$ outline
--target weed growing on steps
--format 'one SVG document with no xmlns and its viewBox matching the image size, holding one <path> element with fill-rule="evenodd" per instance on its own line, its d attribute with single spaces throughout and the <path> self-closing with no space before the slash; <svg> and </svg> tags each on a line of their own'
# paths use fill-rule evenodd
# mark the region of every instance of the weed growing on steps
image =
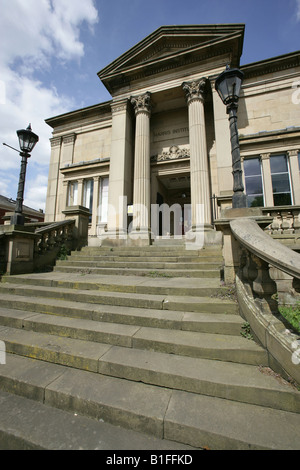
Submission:
<svg viewBox="0 0 300 470">
<path fill-rule="evenodd" d="M 60 248 L 58 253 L 57 254 L 57 260 L 67 260 L 68 256 L 68 254 L 69 254 L 67 249 L 65 245 L 63 243 Z"/>
<path fill-rule="evenodd" d="M 248 322 L 245 322 L 242 326 L 241 335 L 247 339 L 252 340 L 253 340 L 253 336 L 251 332 L 250 325 Z"/>
<path fill-rule="evenodd" d="M 170 278 L 173 276 L 170 274 L 161 272 L 161 273 L 157 271 L 152 271 L 147 274 L 146 275 L 150 277 L 161 277 Z"/>
</svg>

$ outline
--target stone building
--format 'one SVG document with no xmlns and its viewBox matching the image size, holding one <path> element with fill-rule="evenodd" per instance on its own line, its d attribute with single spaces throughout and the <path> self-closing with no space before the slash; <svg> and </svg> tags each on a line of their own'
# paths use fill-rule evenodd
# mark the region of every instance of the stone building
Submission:
<svg viewBox="0 0 300 470">
<path fill-rule="evenodd" d="M 162 26 L 99 72 L 98 76 L 112 96 L 110 101 L 47 119 L 47 123 L 53 130 L 45 221 L 59 221 L 65 217 L 64 212 L 68 206 L 83 206 L 90 209 L 89 245 L 99 245 L 105 243 L 120 244 L 129 243 L 128 230 L 131 234 L 130 243 L 150 243 L 155 236 L 182 235 L 205 228 L 208 244 L 219 239 L 213 224 L 231 204 L 233 183 L 230 132 L 226 109 L 215 89 L 215 80 L 228 64 L 232 68 L 240 67 L 244 75 L 238 110 L 238 122 L 243 174 L 249 206 L 266 207 L 300 205 L 300 177 L 299 173 L 300 143 L 300 51 L 240 66 L 244 40 L 244 24 L 221 24 L 214 25 Z M 151 208 L 163 205 L 180 209 L 179 219 L 170 210 L 170 224 L 165 227 L 158 212 L 158 222 L 153 232 L 154 213 Z M 202 207 L 200 228 L 198 226 L 197 207 Z"/>
</svg>

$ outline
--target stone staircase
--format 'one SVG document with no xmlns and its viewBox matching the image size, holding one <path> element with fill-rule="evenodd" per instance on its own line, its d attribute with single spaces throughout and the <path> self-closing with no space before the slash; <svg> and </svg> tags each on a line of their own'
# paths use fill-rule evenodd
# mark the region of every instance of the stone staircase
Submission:
<svg viewBox="0 0 300 470">
<path fill-rule="evenodd" d="M 0 448 L 67 449 L 154 449 L 158 450 L 227 449 L 300 449 L 300 392 L 269 369 L 269 356 L 261 346 L 241 335 L 244 323 L 229 287 L 223 286 L 220 278 L 222 259 L 220 247 L 208 248 L 199 251 L 187 250 L 182 245 L 156 244 L 145 248 L 84 248 L 63 261 L 58 261 L 53 272 L 3 277 L 0 287 L 0 339 L 6 346 L 6 365 L 0 365 Z"/>
</svg>

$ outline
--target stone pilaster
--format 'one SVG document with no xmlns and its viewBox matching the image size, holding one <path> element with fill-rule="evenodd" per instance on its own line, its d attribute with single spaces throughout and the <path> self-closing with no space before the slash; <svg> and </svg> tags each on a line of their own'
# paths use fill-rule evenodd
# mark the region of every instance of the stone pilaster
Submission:
<svg viewBox="0 0 300 470">
<path fill-rule="evenodd" d="M 209 183 L 209 175 L 208 160 L 205 125 L 204 102 L 204 96 L 206 84 L 206 79 L 202 78 L 198 81 L 186 82 L 182 85 L 185 92 L 188 105 L 189 121 L 190 153 L 190 169 L 191 191 L 192 219 L 193 230 L 197 231 L 206 228 L 211 227 L 211 207 Z"/>
<path fill-rule="evenodd" d="M 101 177 L 97 176 L 93 178 L 94 182 L 93 198 L 92 217 L 92 221 L 91 234 L 92 236 L 96 236 L 97 232 L 98 214 L 99 200 L 99 192 L 100 178 Z"/>
<path fill-rule="evenodd" d="M 127 208 L 126 197 L 129 198 L 132 192 L 131 179 L 132 155 L 132 114 L 126 98 L 119 100 L 114 100 L 111 106 L 112 114 L 112 131 L 111 148 L 110 165 L 109 184 L 108 201 L 109 207 L 107 223 L 107 231 L 102 242 L 103 244 L 114 245 L 122 244 L 127 237 Z"/>
<path fill-rule="evenodd" d="M 267 207 L 271 207 L 274 205 L 273 196 L 272 180 L 271 176 L 270 157 L 271 153 L 264 153 L 260 155 L 261 159 L 262 166 L 262 170 L 264 189 L 265 206 Z"/>
<path fill-rule="evenodd" d="M 57 200 L 60 195 L 58 188 L 59 171 L 61 155 L 62 137 L 55 137 L 50 139 L 51 149 L 51 155 L 49 167 L 48 180 L 47 194 L 45 214 L 45 221 L 47 222 L 56 220 L 56 213 Z"/>
<path fill-rule="evenodd" d="M 298 156 L 299 150 L 297 149 L 295 150 L 290 150 L 288 151 L 290 170 L 292 186 L 293 196 L 293 201 L 295 205 L 300 205 L 300 172 L 298 160 Z"/>
<path fill-rule="evenodd" d="M 139 96 L 131 98 L 131 102 L 134 108 L 136 116 L 135 154 L 134 169 L 134 181 L 133 204 L 134 204 L 133 223 L 131 237 L 145 240 L 147 244 L 150 243 L 150 127 L 151 105 L 151 97 L 149 92 Z"/>
</svg>

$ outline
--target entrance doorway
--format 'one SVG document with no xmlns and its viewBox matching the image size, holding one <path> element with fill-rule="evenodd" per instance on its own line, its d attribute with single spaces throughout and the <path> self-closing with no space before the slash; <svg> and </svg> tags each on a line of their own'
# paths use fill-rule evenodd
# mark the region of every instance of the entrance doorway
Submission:
<svg viewBox="0 0 300 470">
<path fill-rule="evenodd" d="M 159 212 L 156 216 L 158 221 L 157 235 L 161 237 L 183 237 L 191 227 L 191 206 L 190 183 L 190 177 L 189 173 L 183 173 L 185 174 L 162 176 L 157 177 L 158 188 L 156 195 L 156 204 L 159 208 Z"/>
</svg>

